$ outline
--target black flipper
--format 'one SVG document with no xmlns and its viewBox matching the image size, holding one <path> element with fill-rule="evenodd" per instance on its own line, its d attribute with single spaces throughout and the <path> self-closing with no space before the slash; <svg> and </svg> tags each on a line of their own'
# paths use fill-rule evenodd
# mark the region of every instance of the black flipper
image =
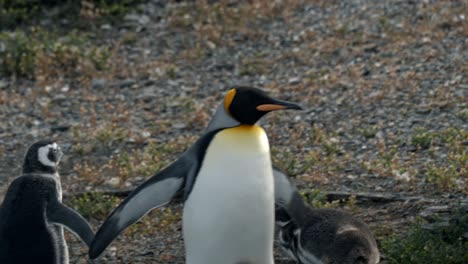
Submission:
<svg viewBox="0 0 468 264">
<path fill-rule="evenodd" d="M 306 210 L 304 208 L 308 206 L 305 204 L 293 183 L 291 183 L 288 177 L 282 172 L 278 168 L 273 168 L 274 181 L 275 187 L 275 221 L 280 225 L 285 224 L 290 221 L 292 221 L 296 224 L 300 224 L 302 221 L 304 215 L 303 215 Z"/>
<path fill-rule="evenodd" d="M 85 242 L 89 248 L 94 237 L 94 233 L 87 221 L 82 217 L 79 213 L 56 200 L 49 203 L 47 210 L 47 219 L 50 223 L 63 225 L 65 227 L 80 237 L 81 240 Z"/>
<path fill-rule="evenodd" d="M 164 205 L 171 201 L 174 196 L 183 188 L 184 179 L 190 169 L 191 165 L 186 159 L 179 159 L 156 175 L 151 178 L 136 189 L 114 210 L 97 232 L 90 248 L 89 255 L 92 260 L 100 255 L 111 242 L 126 228 L 137 221 L 153 209 Z"/>
</svg>

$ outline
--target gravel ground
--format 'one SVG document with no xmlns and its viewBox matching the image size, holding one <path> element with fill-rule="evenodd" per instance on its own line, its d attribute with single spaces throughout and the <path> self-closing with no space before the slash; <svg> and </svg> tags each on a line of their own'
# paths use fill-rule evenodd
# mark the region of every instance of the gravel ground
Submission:
<svg viewBox="0 0 468 264">
<path fill-rule="evenodd" d="M 101 24 L 89 32 L 94 45 L 111 45 L 114 52 L 109 70 L 84 81 L 78 76 L 70 76 L 45 83 L 21 78 L 0 77 L 0 197 L 14 177 L 20 173 L 21 160 L 28 145 L 41 138 L 53 138 L 71 148 L 61 166 L 62 184 L 66 194 L 99 190 L 130 190 L 177 156 L 201 133 L 226 90 L 233 85 L 259 86 L 280 98 L 302 103 L 306 111 L 275 113 L 261 121 L 270 137 L 274 162 L 294 177 L 301 190 L 317 189 L 325 192 L 376 193 L 418 198 L 407 202 L 377 203 L 359 201 L 352 211 L 369 224 L 379 239 L 393 233 L 403 233 L 413 218 L 439 210 L 448 212 L 459 204 L 468 204 L 466 149 L 467 145 L 468 43 L 467 3 L 463 1 L 373 1 L 369 0 L 335 1 L 276 1 L 274 5 L 259 1 L 252 5 L 227 1 L 223 4 L 197 4 L 190 1 L 171 2 L 154 0 L 148 2 L 116 24 Z M 180 204 L 170 205 L 175 220 L 161 228 L 160 212 L 153 213 L 116 240 L 97 262 L 102 263 L 184 263 L 180 220 Z M 70 237 L 71 263 L 85 263 L 85 252 L 81 243 Z M 448 180 L 430 180 L 429 174 L 454 163 L 455 177 Z M 278 249 L 275 263 L 291 263 Z M 91 222 L 96 229 L 103 219 L 91 218 Z M 141 172 L 134 166 L 148 166 L 148 171 Z M 155 145 L 157 155 L 147 149 Z M 429 146 L 423 142 L 431 136 Z M 448 166 L 443 175 L 452 172 Z M 123 172 L 118 166 L 126 166 Z"/>
</svg>

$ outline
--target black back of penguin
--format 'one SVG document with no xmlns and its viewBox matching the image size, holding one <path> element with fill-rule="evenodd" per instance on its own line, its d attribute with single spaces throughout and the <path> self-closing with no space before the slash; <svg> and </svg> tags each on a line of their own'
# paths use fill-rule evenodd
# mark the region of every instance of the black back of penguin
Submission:
<svg viewBox="0 0 468 264">
<path fill-rule="evenodd" d="M 0 208 L 0 263 L 59 263 L 60 258 L 57 253 L 59 250 L 57 228 L 49 228 L 46 219 L 47 204 L 50 200 L 58 198 L 58 181 L 53 178 L 57 172 L 56 167 L 61 157 L 60 149 L 52 140 L 43 140 L 35 143 L 30 146 L 25 156 L 23 166 L 23 175 L 14 180 L 9 187 L 2 205 Z"/>
<path fill-rule="evenodd" d="M 55 229 L 49 227 L 45 217 L 47 204 L 50 199 L 56 199 L 58 194 L 55 180 L 38 175 L 29 175 L 19 177 L 10 185 L 0 210 L 0 263 L 58 263 L 59 259 L 57 253 L 59 250 L 59 246 L 56 242 L 58 239 Z"/>
</svg>

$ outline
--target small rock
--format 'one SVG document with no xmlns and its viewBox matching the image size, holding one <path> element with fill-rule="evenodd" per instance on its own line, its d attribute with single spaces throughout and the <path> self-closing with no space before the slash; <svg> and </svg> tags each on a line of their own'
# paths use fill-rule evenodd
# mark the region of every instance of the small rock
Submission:
<svg viewBox="0 0 468 264">
<path fill-rule="evenodd" d="M 432 206 L 427 208 L 422 212 L 419 214 L 423 217 L 426 217 L 442 213 L 447 212 L 449 212 L 449 206 L 445 205 L 441 205 L 443 206 Z"/>
<path fill-rule="evenodd" d="M 377 53 L 379 50 L 377 45 L 373 43 L 371 44 L 365 45 L 363 48 L 364 52 L 373 53 Z"/>
<path fill-rule="evenodd" d="M 397 170 L 392 170 L 392 174 L 394 175 L 397 180 L 401 180 L 407 182 L 409 182 L 411 178 L 410 177 L 409 172 L 407 171 L 403 173 L 401 173 Z"/>
<path fill-rule="evenodd" d="M 113 27 L 109 24 L 103 24 L 102 26 L 101 24 L 101 29 L 106 30 L 111 30 L 112 28 Z"/>
<path fill-rule="evenodd" d="M 208 47 L 209 48 L 213 50 L 216 48 L 216 44 L 214 42 L 208 41 L 207 40 L 206 44 Z"/>
<path fill-rule="evenodd" d="M 94 79 L 92 80 L 90 85 L 91 89 L 101 89 L 105 87 L 106 85 L 107 87 L 107 80 L 103 79 Z"/>
<path fill-rule="evenodd" d="M 431 39 L 428 37 L 423 37 L 422 40 L 423 43 L 427 43 L 431 42 Z"/>
<path fill-rule="evenodd" d="M 288 82 L 289 82 L 290 85 L 296 85 L 300 83 L 301 81 L 302 80 L 298 77 L 292 77 L 294 78 L 290 78 Z"/>
<path fill-rule="evenodd" d="M 108 248 L 109 254 L 110 255 L 113 257 L 117 256 L 116 255 L 117 247 L 113 246 Z"/>
<path fill-rule="evenodd" d="M 5 80 L 0 80 L 0 89 L 2 89 L 8 86 L 8 82 L 4 81 Z"/>
<path fill-rule="evenodd" d="M 70 87 L 69 86 L 67 83 L 66 85 L 65 85 L 61 88 L 61 92 L 68 92 Z"/>
<path fill-rule="evenodd" d="M 111 186 L 114 187 L 118 187 L 120 184 L 120 178 L 116 177 L 112 177 L 112 178 L 104 182 L 106 183 L 106 184 Z"/>
<path fill-rule="evenodd" d="M 141 134 L 143 138 L 149 138 L 151 135 L 152 134 L 148 131 L 142 131 Z"/>
<path fill-rule="evenodd" d="M 148 24 L 151 20 L 148 15 L 127 14 L 126 16 L 125 14 L 124 20 L 128 21 L 135 22 L 139 23 L 140 25 L 144 25 Z"/>
<path fill-rule="evenodd" d="M 145 178 L 141 176 L 137 176 L 136 178 L 135 176 L 133 180 L 137 182 L 145 180 L 143 179 Z"/>
<path fill-rule="evenodd" d="M 135 84 L 136 84 L 136 80 L 132 79 L 126 79 L 119 83 L 119 87 L 122 88 L 130 87 L 131 86 Z"/>
<path fill-rule="evenodd" d="M 177 129 L 182 129 L 186 128 L 186 125 L 183 123 L 174 123 L 173 125 L 172 123 L 172 128 Z"/>
<path fill-rule="evenodd" d="M 431 107 L 429 106 L 420 106 L 417 110 L 416 108 L 416 113 L 421 114 L 429 114 L 431 111 Z"/>
<path fill-rule="evenodd" d="M 383 139 L 384 137 L 384 133 L 382 131 L 378 131 L 375 135 L 375 137 L 379 139 Z"/>
</svg>

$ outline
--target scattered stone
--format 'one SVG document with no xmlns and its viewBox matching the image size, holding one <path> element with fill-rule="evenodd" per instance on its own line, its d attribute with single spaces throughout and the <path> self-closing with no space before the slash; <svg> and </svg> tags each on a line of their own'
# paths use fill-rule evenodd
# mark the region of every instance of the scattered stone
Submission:
<svg viewBox="0 0 468 264">
<path fill-rule="evenodd" d="M 103 79 L 92 79 L 90 85 L 91 89 L 102 89 L 106 87 L 107 85 L 107 80 Z"/>
<path fill-rule="evenodd" d="M 9 83 L 3 80 L 0 80 L 0 89 L 6 88 L 9 84 L 7 84 Z"/>
<path fill-rule="evenodd" d="M 187 127 L 188 126 L 184 123 L 173 123 L 172 126 L 174 129 L 183 129 Z"/>
<path fill-rule="evenodd" d="M 149 16 L 142 14 L 141 15 L 137 14 L 127 14 L 126 16 L 125 14 L 124 20 L 132 22 L 136 22 L 144 26 L 150 22 L 151 20 Z"/>
<path fill-rule="evenodd" d="M 148 131 L 143 131 L 142 130 L 141 135 L 143 138 L 147 138 L 151 137 L 151 133 Z"/>
<path fill-rule="evenodd" d="M 135 83 L 136 85 L 136 80 L 132 79 L 126 79 L 124 80 L 119 83 L 119 87 L 122 88 L 130 87 L 134 85 Z"/>
<path fill-rule="evenodd" d="M 112 187 L 117 188 L 120 184 L 120 178 L 116 177 L 113 177 L 109 179 L 104 183 Z"/>
<path fill-rule="evenodd" d="M 70 88 L 68 84 L 64 85 L 61 89 L 61 92 L 65 92 L 64 93 L 68 92 Z"/>
<path fill-rule="evenodd" d="M 101 24 L 101 29 L 106 30 L 111 30 L 112 28 L 113 27 L 109 24 L 103 24 L 102 26 Z"/>
<path fill-rule="evenodd" d="M 289 84 L 292 85 L 296 85 L 300 83 L 301 82 L 301 78 L 299 77 L 292 77 L 294 78 L 290 78 L 288 81 Z"/>
<path fill-rule="evenodd" d="M 396 170 L 392 170 L 393 177 L 394 175 L 396 179 L 399 180 L 406 182 L 409 182 L 411 179 L 410 175 L 408 171 L 406 171 L 402 173 L 399 172 L 401 171 Z"/>
<path fill-rule="evenodd" d="M 450 207 L 447 205 L 444 205 L 440 206 L 432 206 L 427 208 L 426 207 L 424 211 L 420 213 L 420 216 L 425 217 L 434 216 L 441 213 L 446 213 L 450 212 Z"/>
</svg>

